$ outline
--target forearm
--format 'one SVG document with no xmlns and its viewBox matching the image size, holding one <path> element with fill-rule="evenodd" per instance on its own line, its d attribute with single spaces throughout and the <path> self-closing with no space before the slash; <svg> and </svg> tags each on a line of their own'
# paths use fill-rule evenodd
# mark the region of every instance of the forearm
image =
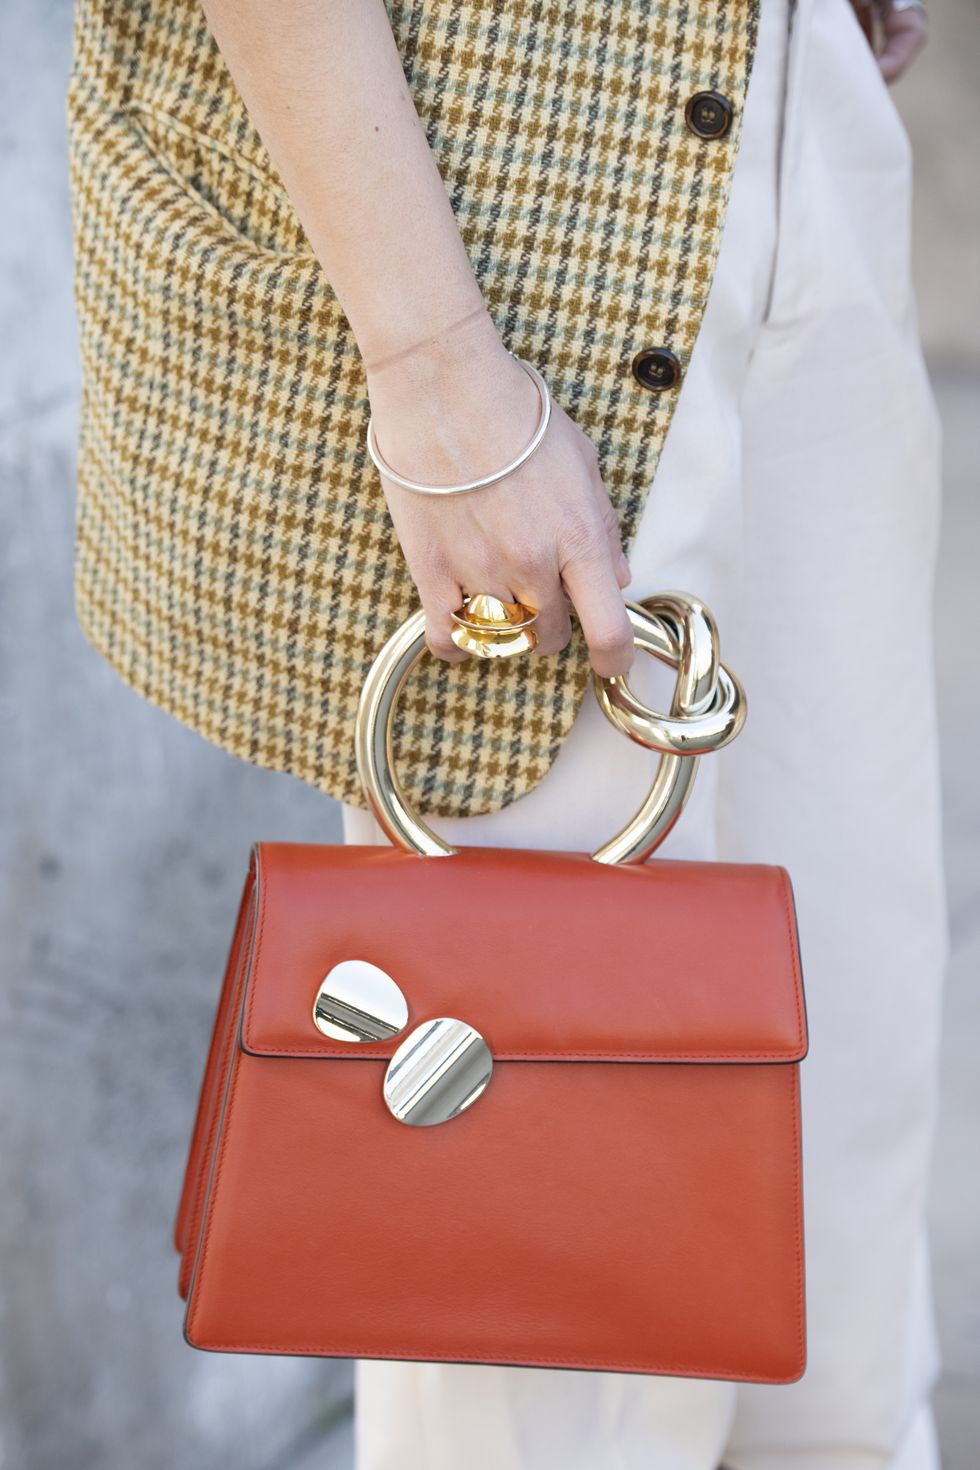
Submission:
<svg viewBox="0 0 980 1470">
<path fill-rule="evenodd" d="M 381 448 L 391 464 L 424 483 L 444 486 L 489 473 L 512 459 L 532 435 L 539 408 L 536 388 L 505 348 L 485 307 L 408 86 L 383 0 L 201 0 L 216 40 L 353 332 L 366 366 L 368 394 Z M 633 654 L 632 631 L 620 596 L 629 574 L 592 442 L 556 404 L 540 447 L 510 476 L 470 495 L 432 496 L 405 489 L 380 476 L 392 519 L 423 604 L 430 648 L 449 660 L 462 657 L 449 637 L 450 615 L 466 591 L 484 591 L 539 608 L 540 652 L 557 652 L 571 631 L 565 589 L 575 603 L 599 673 L 625 674 Z"/>
<path fill-rule="evenodd" d="M 437 354 L 440 337 L 487 339 L 493 329 L 456 226 L 454 215 L 407 85 L 383 0 L 285 0 L 202 0 L 209 25 L 325 273 L 342 306 L 367 366 L 412 358 L 415 344 L 430 343 Z"/>
</svg>

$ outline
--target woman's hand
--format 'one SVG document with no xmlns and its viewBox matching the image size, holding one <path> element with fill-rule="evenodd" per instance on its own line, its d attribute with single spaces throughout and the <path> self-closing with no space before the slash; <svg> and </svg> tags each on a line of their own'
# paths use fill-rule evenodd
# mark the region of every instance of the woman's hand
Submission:
<svg viewBox="0 0 980 1470">
<path fill-rule="evenodd" d="M 606 677 L 627 672 L 635 647 L 621 592 L 631 578 L 620 540 L 617 518 L 600 476 L 596 451 L 589 438 L 554 401 L 550 423 L 540 446 L 520 468 L 493 485 L 445 498 L 404 489 L 380 476 L 394 525 L 425 611 L 427 645 L 436 656 L 455 663 L 467 657 L 451 640 L 451 613 L 468 593 L 484 592 L 538 608 L 539 654 L 554 654 L 566 644 L 571 634 L 567 593 L 580 620 L 595 670 Z M 503 345 L 485 311 L 432 340 L 368 368 L 368 383 L 378 447 L 393 469 L 426 483 L 451 484 L 489 473 L 512 460 L 531 439 L 541 406 L 534 382 Z"/>
<path fill-rule="evenodd" d="M 881 28 L 883 40 L 877 58 L 882 77 L 889 84 L 899 79 L 908 69 L 923 49 L 928 38 L 928 25 L 925 15 L 917 8 L 893 9 L 887 2 L 881 8 Z"/>
</svg>

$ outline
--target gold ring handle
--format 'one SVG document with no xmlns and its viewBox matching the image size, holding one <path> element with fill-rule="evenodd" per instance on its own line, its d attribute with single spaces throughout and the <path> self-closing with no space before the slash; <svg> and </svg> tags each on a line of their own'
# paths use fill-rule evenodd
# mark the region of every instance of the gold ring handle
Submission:
<svg viewBox="0 0 980 1470">
<path fill-rule="evenodd" d="M 716 626 L 707 608 L 692 596 L 676 591 L 625 604 L 637 647 L 677 669 L 677 683 L 669 716 L 661 715 L 641 704 L 625 678 L 592 678 L 597 700 L 610 722 L 636 742 L 662 754 L 651 788 L 640 808 L 621 831 L 590 855 L 603 863 L 643 863 L 673 827 L 689 795 L 700 755 L 721 748 L 735 738 L 745 720 L 745 695 L 737 679 L 719 660 Z M 407 619 L 384 644 L 364 681 L 355 726 L 355 751 L 359 776 L 370 807 L 386 835 L 397 846 L 424 856 L 452 856 L 457 850 L 434 833 L 408 803 L 394 768 L 392 727 L 395 704 L 412 669 L 425 650 L 425 614 L 420 610 Z"/>
</svg>

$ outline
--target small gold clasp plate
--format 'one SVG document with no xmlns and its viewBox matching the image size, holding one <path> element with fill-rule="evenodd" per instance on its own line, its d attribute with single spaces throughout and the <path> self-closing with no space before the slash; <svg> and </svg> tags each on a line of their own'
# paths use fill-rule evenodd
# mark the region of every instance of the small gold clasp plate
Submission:
<svg viewBox="0 0 980 1470">
<path fill-rule="evenodd" d="M 383 1087 L 384 1099 L 393 1116 L 401 1122 L 415 1126 L 429 1126 L 450 1120 L 472 1105 L 482 1094 L 490 1081 L 493 1068 L 492 1056 L 484 1039 L 473 1027 L 458 1019 L 442 1017 L 419 1024 L 400 1045 L 389 1061 Z"/>
<path fill-rule="evenodd" d="M 399 986 L 383 969 L 361 959 L 347 959 L 333 966 L 320 985 L 313 1007 L 313 1021 L 325 1036 L 335 1040 L 362 1043 L 387 1041 L 404 1029 L 408 1018 L 408 1004 Z"/>
</svg>

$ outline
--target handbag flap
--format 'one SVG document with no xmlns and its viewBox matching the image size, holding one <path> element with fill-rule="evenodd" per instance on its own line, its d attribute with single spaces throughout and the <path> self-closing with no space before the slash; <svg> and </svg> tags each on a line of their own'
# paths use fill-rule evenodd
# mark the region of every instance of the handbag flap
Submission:
<svg viewBox="0 0 980 1470">
<path fill-rule="evenodd" d="M 806 1055 L 806 1026 L 791 885 L 783 867 L 654 859 L 642 865 L 605 866 L 580 853 L 470 847 L 450 857 L 420 857 L 387 847 L 260 844 L 253 851 L 259 885 L 241 1029 L 241 1046 L 256 1056 L 359 1059 L 388 1058 L 413 1027 L 426 1019 L 453 1015 L 478 1029 L 497 1060 L 597 1060 L 663 1062 L 794 1062 Z M 313 1004 L 323 977 L 337 962 L 349 959 L 364 959 L 386 971 L 400 986 L 410 1007 L 406 1030 L 382 1044 L 332 1041 L 313 1026 Z"/>
</svg>

